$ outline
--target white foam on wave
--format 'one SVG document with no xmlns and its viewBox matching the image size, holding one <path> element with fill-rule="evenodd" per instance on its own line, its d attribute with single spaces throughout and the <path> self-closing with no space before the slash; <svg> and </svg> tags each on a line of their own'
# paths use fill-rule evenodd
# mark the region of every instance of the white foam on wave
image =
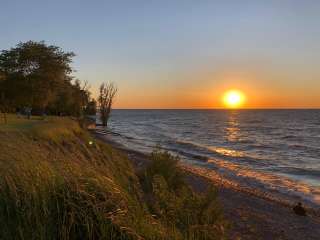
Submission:
<svg viewBox="0 0 320 240">
<path fill-rule="evenodd" d="M 198 165 L 195 161 L 189 162 L 182 162 L 181 166 L 185 169 L 194 173 L 205 177 L 217 183 L 218 183 L 241 190 L 272 199 L 292 204 L 298 201 L 301 201 L 313 207 L 320 207 L 320 187 L 313 187 L 301 182 L 290 179 L 283 176 L 280 176 L 270 173 L 253 170 L 247 167 L 219 159 L 210 159 L 206 165 Z M 208 166 L 212 165 L 213 169 Z"/>
</svg>

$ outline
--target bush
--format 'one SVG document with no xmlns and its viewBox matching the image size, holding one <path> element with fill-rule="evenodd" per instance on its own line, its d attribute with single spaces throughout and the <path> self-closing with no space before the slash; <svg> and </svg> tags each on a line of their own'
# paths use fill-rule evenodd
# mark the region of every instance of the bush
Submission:
<svg viewBox="0 0 320 240">
<path fill-rule="evenodd" d="M 151 164 L 148 165 L 144 174 L 144 178 L 143 185 L 146 191 L 152 191 L 153 178 L 157 175 L 161 175 L 167 183 L 169 188 L 174 191 L 178 190 L 180 187 L 185 186 L 184 179 L 184 173 L 177 166 L 179 159 L 178 157 L 174 156 L 167 152 L 163 152 L 156 150 L 150 154 Z"/>
<path fill-rule="evenodd" d="M 226 225 L 223 218 L 221 208 L 218 204 L 216 192 L 212 187 L 207 193 L 195 193 L 184 181 L 185 177 L 183 171 L 177 166 L 179 158 L 173 156 L 167 152 L 154 151 L 151 155 L 151 163 L 146 168 L 141 180 L 144 188 L 149 209 L 161 222 L 175 233 L 178 239 L 223 239 Z"/>
</svg>

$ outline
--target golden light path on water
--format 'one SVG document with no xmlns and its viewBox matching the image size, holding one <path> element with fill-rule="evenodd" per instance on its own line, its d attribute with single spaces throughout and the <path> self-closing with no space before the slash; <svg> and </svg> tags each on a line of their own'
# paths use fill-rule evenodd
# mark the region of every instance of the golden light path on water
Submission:
<svg viewBox="0 0 320 240">
<path fill-rule="evenodd" d="M 238 189 L 245 189 L 248 191 L 258 195 L 262 195 L 267 198 L 276 199 L 279 201 L 290 202 L 293 200 L 284 196 L 284 192 L 288 193 L 296 198 L 300 195 L 306 195 L 313 203 L 320 203 L 320 192 L 319 188 L 313 188 L 304 183 L 292 180 L 284 176 L 280 177 L 272 173 L 256 171 L 247 166 L 220 159 L 209 159 L 207 163 L 212 163 L 220 169 L 228 170 L 234 173 L 238 177 L 245 179 L 251 179 L 255 182 L 252 186 L 245 184 L 245 182 L 237 180 L 232 177 L 231 178 L 226 176 L 222 173 L 216 172 L 200 167 L 201 168 L 193 166 L 192 169 L 184 165 L 184 168 L 211 179 L 222 181 L 224 185 L 228 185 Z M 225 137 L 230 142 L 236 142 L 241 140 L 241 130 L 239 122 L 239 113 L 237 110 L 233 110 L 229 113 L 228 124 L 225 129 Z M 216 147 L 207 147 L 210 149 L 226 156 L 235 157 L 241 157 L 245 156 L 244 152 L 236 150 Z M 272 193 L 262 188 L 255 188 L 255 184 L 259 185 L 263 183 L 267 189 L 272 190 Z"/>
<path fill-rule="evenodd" d="M 229 115 L 228 124 L 226 129 L 226 133 L 228 141 L 231 142 L 236 142 L 240 136 L 240 131 L 238 119 L 238 113 L 235 111 L 231 111 Z"/>
</svg>

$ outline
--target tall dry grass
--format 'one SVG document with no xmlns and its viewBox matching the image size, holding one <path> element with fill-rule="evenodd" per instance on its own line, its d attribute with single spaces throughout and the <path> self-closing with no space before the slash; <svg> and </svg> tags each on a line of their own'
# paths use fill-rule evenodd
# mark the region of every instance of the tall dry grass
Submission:
<svg viewBox="0 0 320 240">
<path fill-rule="evenodd" d="M 153 164 L 147 169 L 148 173 L 147 187 L 142 187 L 140 182 L 127 158 L 111 147 L 94 139 L 74 121 L 66 118 L 50 118 L 27 127 L 23 126 L 24 122 L 19 120 L 16 126 L 0 128 L 0 239 L 8 240 L 15 239 L 130 239 L 221 239 L 222 233 L 214 229 L 222 226 L 216 203 L 215 197 L 198 196 L 187 188 L 180 173 L 176 168 L 176 160 L 169 155 L 158 153 L 152 156 Z M 153 202 L 146 199 L 147 194 L 153 197 Z M 213 237 L 208 237 L 209 232 Z"/>
<path fill-rule="evenodd" d="M 0 239 L 138 239 L 145 236 L 149 236 L 154 239 L 160 239 L 162 228 L 152 217 L 146 210 L 139 200 L 138 181 L 126 157 L 117 152 L 107 145 L 95 141 L 73 121 L 64 119 L 44 122 L 25 131 L 0 131 Z M 89 141 L 93 141 L 95 143 L 90 146 Z"/>
</svg>

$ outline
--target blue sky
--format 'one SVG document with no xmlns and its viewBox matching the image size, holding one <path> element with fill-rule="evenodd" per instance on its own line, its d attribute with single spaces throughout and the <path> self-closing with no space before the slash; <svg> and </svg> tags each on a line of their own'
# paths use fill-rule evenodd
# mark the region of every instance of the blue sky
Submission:
<svg viewBox="0 0 320 240">
<path fill-rule="evenodd" d="M 75 75 L 81 79 L 90 81 L 94 93 L 101 81 L 113 81 L 118 85 L 119 91 L 116 107 L 140 108 L 219 107 L 221 94 L 229 88 L 239 88 L 248 95 L 248 107 L 320 107 L 320 72 L 318 68 L 320 61 L 320 1 L 256 1 L 150 1 L 62 1 L 28 0 L 30 1 L 1 0 L 0 17 L 0 50 L 12 47 L 21 41 L 34 40 L 44 40 L 49 44 L 55 44 L 67 51 L 74 51 L 77 55 L 74 62 Z"/>
</svg>

